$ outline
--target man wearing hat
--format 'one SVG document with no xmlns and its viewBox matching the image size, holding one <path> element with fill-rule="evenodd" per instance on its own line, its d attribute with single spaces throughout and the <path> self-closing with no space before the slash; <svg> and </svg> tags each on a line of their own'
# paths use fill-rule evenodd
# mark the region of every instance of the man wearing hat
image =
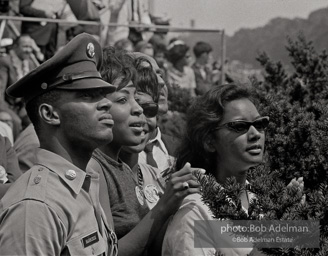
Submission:
<svg viewBox="0 0 328 256">
<path fill-rule="evenodd" d="M 106 94 L 113 92 L 116 88 L 103 81 L 98 71 L 102 61 L 102 53 L 100 45 L 90 34 L 80 34 L 71 41 L 53 57 L 31 72 L 7 89 L 7 93 L 12 97 L 24 97 L 27 112 L 33 124 L 40 142 L 40 148 L 37 153 L 37 163 L 14 183 L 0 202 L 0 246 L 2 255 L 117 255 L 117 238 L 108 223 L 99 202 L 99 179 L 98 174 L 91 170 L 86 171 L 86 167 L 94 149 L 111 141 L 112 135 L 113 120 L 108 112 L 112 103 L 106 98 Z"/>
</svg>

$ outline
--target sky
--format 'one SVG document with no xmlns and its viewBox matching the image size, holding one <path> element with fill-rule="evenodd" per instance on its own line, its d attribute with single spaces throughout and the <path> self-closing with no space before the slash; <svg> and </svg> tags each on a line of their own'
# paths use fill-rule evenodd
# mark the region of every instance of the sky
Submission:
<svg viewBox="0 0 328 256">
<path fill-rule="evenodd" d="M 152 0 L 154 5 L 154 14 L 169 17 L 171 20 L 171 26 L 190 27 L 191 19 L 195 19 L 195 27 L 198 28 L 224 29 L 226 34 L 231 36 L 237 31 L 242 28 L 252 28 L 261 27 L 268 23 L 272 18 L 280 17 L 292 19 L 297 18 L 302 18 L 306 19 L 311 12 L 319 9 L 328 7 L 328 0 Z"/>
</svg>

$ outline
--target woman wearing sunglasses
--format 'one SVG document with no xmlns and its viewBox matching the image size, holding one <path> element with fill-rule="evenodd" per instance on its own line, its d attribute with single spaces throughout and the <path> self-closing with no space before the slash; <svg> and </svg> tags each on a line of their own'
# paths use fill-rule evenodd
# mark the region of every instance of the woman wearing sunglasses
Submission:
<svg viewBox="0 0 328 256">
<path fill-rule="evenodd" d="M 137 103 L 136 98 L 137 92 L 134 83 L 137 74 L 133 65 L 133 60 L 130 56 L 123 52 L 116 51 L 113 47 L 108 47 L 104 49 L 104 61 L 101 73 L 104 80 L 116 86 L 118 90 L 106 96 L 111 100 L 112 104 L 109 112 L 114 122 L 112 142 L 102 147 L 95 150 L 88 166 L 96 171 L 100 174 L 100 203 L 107 214 L 108 218 L 113 220 L 115 229 L 118 239 L 118 243 L 119 255 L 143 255 L 151 244 L 156 234 L 165 223 L 170 215 L 174 213 L 179 207 L 184 197 L 190 194 L 199 192 L 199 185 L 196 181 L 192 179 L 192 169 L 189 164 L 174 174 L 169 183 L 166 187 L 163 195 L 154 208 L 150 212 L 148 207 L 142 199 L 143 195 L 144 197 L 142 184 L 140 183 L 138 173 L 134 173 L 129 166 L 120 159 L 119 154 L 123 146 L 138 146 L 146 136 L 144 129 L 145 120 L 142 107 Z M 187 190 L 182 186 L 187 181 L 191 187 Z"/>
<path fill-rule="evenodd" d="M 265 130 L 269 123 L 269 117 L 260 115 L 256 106 L 256 101 L 249 89 L 241 85 L 229 84 L 221 86 L 213 86 L 209 91 L 194 102 L 187 116 L 186 133 L 178 154 L 176 165 L 177 170 L 186 162 L 190 162 L 192 166 L 202 168 L 215 177 L 218 183 L 223 184 L 228 177 L 235 177 L 239 184 L 246 184 L 246 176 L 248 169 L 261 163 L 263 158 L 265 139 Z M 204 229 L 203 237 L 214 247 L 210 248 L 194 248 L 194 220 L 211 220 L 213 215 L 210 210 L 202 201 L 199 195 L 192 195 L 185 198 L 180 208 L 167 228 L 162 250 L 162 255 L 216 255 L 215 231 L 209 227 Z M 219 252 L 228 255 L 247 255 L 251 249 L 229 248 L 229 242 L 221 242 L 228 248 L 221 248 Z M 244 209 L 248 209 L 251 194 L 244 192 L 241 197 L 241 202 Z"/>
</svg>

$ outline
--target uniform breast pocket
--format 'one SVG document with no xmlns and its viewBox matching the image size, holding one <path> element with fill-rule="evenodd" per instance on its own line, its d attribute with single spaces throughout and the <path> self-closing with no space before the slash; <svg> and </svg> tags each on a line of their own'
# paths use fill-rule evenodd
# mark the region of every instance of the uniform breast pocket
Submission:
<svg viewBox="0 0 328 256">
<path fill-rule="evenodd" d="M 100 255 L 106 252 L 106 243 L 105 241 L 98 231 L 99 230 L 93 230 L 95 231 L 88 232 L 78 237 L 76 237 L 68 241 L 68 248 L 70 255 L 82 256 L 83 255 Z"/>
</svg>

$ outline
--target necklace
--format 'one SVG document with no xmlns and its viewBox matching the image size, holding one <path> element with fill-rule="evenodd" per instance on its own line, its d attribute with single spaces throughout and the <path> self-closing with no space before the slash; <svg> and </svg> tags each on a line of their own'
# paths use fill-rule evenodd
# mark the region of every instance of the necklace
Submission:
<svg viewBox="0 0 328 256">
<path fill-rule="evenodd" d="M 136 195 L 138 200 L 141 205 L 144 205 L 144 200 L 143 183 L 144 185 L 143 176 L 141 170 L 139 165 L 138 164 L 137 177 L 137 182 L 136 180 L 137 186 L 135 188 Z M 133 176 L 134 178 L 134 175 Z"/>
</svg>

